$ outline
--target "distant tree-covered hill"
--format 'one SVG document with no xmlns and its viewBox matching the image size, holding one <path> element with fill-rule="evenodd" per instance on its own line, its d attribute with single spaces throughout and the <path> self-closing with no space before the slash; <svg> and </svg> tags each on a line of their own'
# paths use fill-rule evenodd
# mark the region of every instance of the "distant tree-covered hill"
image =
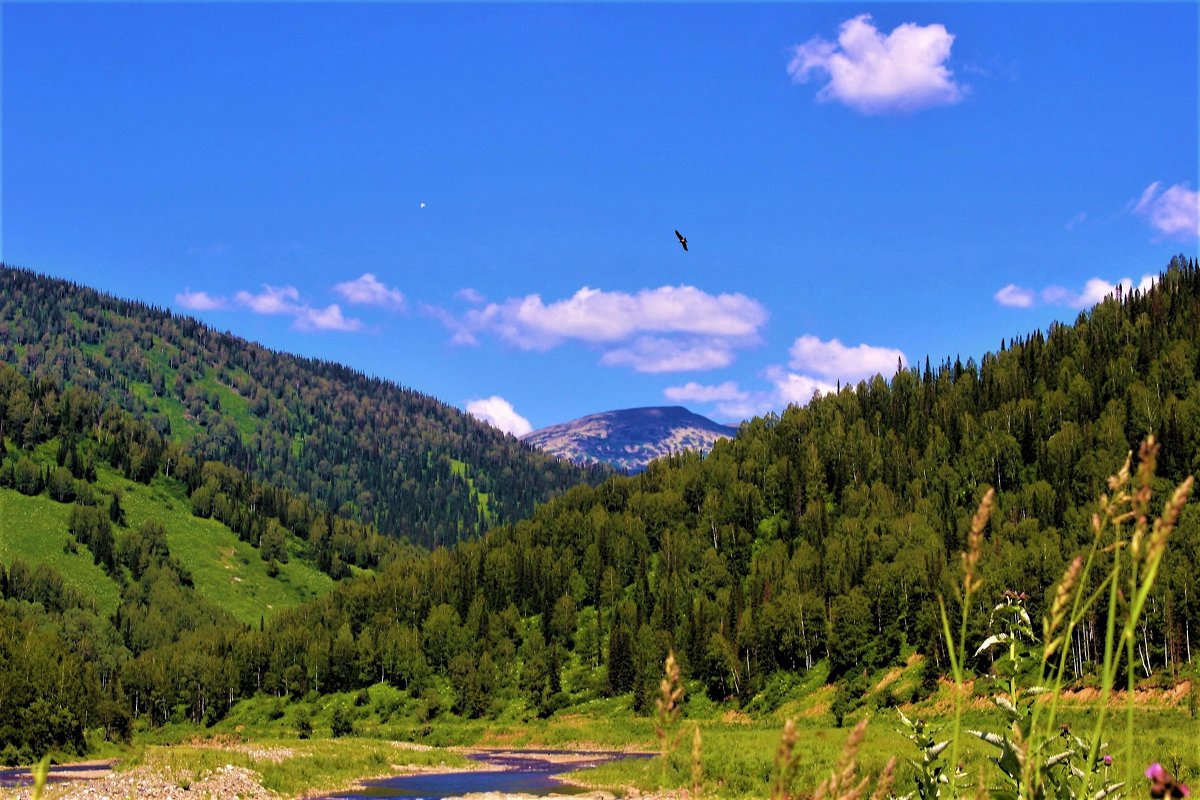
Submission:
<svg viewBox="0 0 1200 800">
<path fill-rule="evenodd" d="M 185 443 L 196 458 L 223 462 L 277 486 L 312 497 L 339 516 L 374 524 L 380 531 L 429 546 L 477 536 L 491 524 L 513 522 L 570 485 L 603 477 L 603 469 L 585 470 L 550 457 L 436 399 L 334 363 L 280 353 L 211 328 L 194 319 L 24 270 L 0 265 L 0 358 L 33 379 L 92 390 L 153 425 L 164 440 Z"/>
</svg>

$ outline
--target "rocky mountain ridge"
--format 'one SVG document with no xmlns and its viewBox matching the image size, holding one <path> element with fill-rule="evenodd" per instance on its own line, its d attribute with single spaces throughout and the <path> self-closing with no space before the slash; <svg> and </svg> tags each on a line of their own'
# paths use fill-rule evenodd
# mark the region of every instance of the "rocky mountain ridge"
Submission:
<svg viewBox="0 0 1200 800">
<path fill-rule="evenodd" d="M 644 407 L 600 412 L 536 430 L 522 437 L 524 441 L 546 452 L 581 465 L 603 463 L 631 473 L 640 472 L 654 459 L 687 450 L 707 453 L 719 439 L 734 437 L 737 428 L 720 424 L 680 406 Z"/>
</svg>

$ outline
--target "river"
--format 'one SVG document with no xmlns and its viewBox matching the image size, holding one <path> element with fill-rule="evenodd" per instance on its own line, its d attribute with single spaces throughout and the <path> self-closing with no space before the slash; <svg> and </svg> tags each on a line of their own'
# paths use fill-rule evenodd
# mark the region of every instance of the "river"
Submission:
<svg viewBox="0 0 1200 800">
<path fill-rule="evenodd" d="M 467 757 L 487 766 L 482 769 L 458 772 L 413 774 L 369 781 L 361 788 L 329 796 L 326 800 L 365 800 L 377 798 L 407 798 L 411 800 L 437 800 L 473 793 L 493 792 L 535 795 L 549 795 L 581 794 L 590 791 L 562 781 L 558 776 L 566 772 L 587 768 L 620 759 L 649 757 L 649 754 L 621 752 L 579 752 L 548 750 L 497 751 L 475 752 Z"/>
</svg>

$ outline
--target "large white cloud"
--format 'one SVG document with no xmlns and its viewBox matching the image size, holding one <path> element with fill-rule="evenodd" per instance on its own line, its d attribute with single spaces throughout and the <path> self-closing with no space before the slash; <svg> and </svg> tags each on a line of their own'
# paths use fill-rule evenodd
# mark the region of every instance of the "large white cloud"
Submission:
<svg viewBox="0 0 1200 800">
<path fill-rule="evenodd" d="M 842 23 L 836 44 L 818 37 L 795 47 L 788 71 L 796 82 L 807 82 L 813 73 L 826 73 L 830 80 L 818 93 L 818 100 L 840 102 L 868 115 L 912 111 L 933 106 L 958 103 L 966 92 L 946 66 L 955 37 L 941 24 L 919 25 L 906 22 L 885 35 L 871 23 L 870 14 L 862 14 Z"/>
<path fill-rule="evenodd" d="M 1162 182 L 1155 182 L 1144 190 L 1134 209 L 1137 213 L 1147 217 L 1151 225 L 1160 232 L 1169 236 L 1188 238 L 1200 237 L 1200 191 L 1192 191 L 1186 183 L 1176 184 L 1160 192 Z"/>
<path fill-rule="evenodd" d="M 740 294 L 710 295 L 694 287 L 685 285 L 644 289 L 634 294 L 604 291 L 584 286 L 570 298 L 546 304 L 537 293 L 467 311 L 465 322 L 470 329 L 493 331 L 509 342 L 524 349 L 548 349 L 570 339 L 596 343 L 617 342 L 640 333 L 676 333 L 728 337 L 747 337 L 755 335 L 768 314 L 758 302 Z"/>
<path fill-rule="evenodd" d="M 791 368 L 826 379 L 826 385 L 833 381 L 854 382 L 879 374 L 889 377 L 895 373 L 898 364 L 906 366 L 907 360 L 903 352 L 897 349 L 860 344 L 852 347 L 844 345 L 837 337 L 827 342 L 812 335 L 805 335 L 796 339 L 789 351 Z"/>
<path fill-rule="evenodd" d="M 512 405 L 501 396 L 494 395 L 490 397 L 471 401 L 466 405 L 466 411 L 473 416 L 515 436 L 519 437 L 532 431 L 532 426 L 528 420 L 516 412 Z"/>
<path fill-rule="evenodd" d="M 634 293 L 600 290 L 585 286 L 567 298 L 546 303 L 537 293 L 467 309 L 461 316 L 436 307 L 423 307 L 422 312 L 438 319 L 452 332 L 454 344 L 476 344 L 482 334 L 490 334 L 521 349 L 545 351 L 573 340 L 602 348 L 601 364 L 612 366 L 625 366 L 646 373 L 712 369 L 733 363 L 735 349 L 755 344 L 769 313 L 758 301 L 738 293 L 709 294 L 690 285 L 647 288 Z M 462 298 L 469 302 L 483 299 L 475 293 Z"/>
<path fill-rule="evenodd" d="M 407 303 L 403 293 L 382 283 L 373 273 L 365 273 L 357 279 L 334 285 L 334 291 L 353 304 L 370 305 L 378 306 L 397 311 L 405 310 Z"/>
</svg>

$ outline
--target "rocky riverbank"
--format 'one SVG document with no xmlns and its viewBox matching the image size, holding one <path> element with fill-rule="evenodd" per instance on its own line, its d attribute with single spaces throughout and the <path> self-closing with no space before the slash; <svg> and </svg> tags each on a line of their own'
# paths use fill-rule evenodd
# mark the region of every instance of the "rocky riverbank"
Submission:
<svg viewBox="0 0 1200 800">
<path fill-rule="evenodd" d="M 42 796 L 46 800 L 157 800 L 207 800 L 211 798 L 251 800 L 277 800 L 277 795 L 261 786 L 257 773 L 242 767 L 228 765 L 199 774 L 191 772 L 154 769 L 144 766 L 121 772 L 109 771 L 83 777 L 72 774 L 67 782 L 48 784 Z M 0 798 L 7 800 L 32 800 L 32 786 L 0 790 Z M 51 777 L 62 777 L 62 773 L 51 772 Z"/>
</svg>

